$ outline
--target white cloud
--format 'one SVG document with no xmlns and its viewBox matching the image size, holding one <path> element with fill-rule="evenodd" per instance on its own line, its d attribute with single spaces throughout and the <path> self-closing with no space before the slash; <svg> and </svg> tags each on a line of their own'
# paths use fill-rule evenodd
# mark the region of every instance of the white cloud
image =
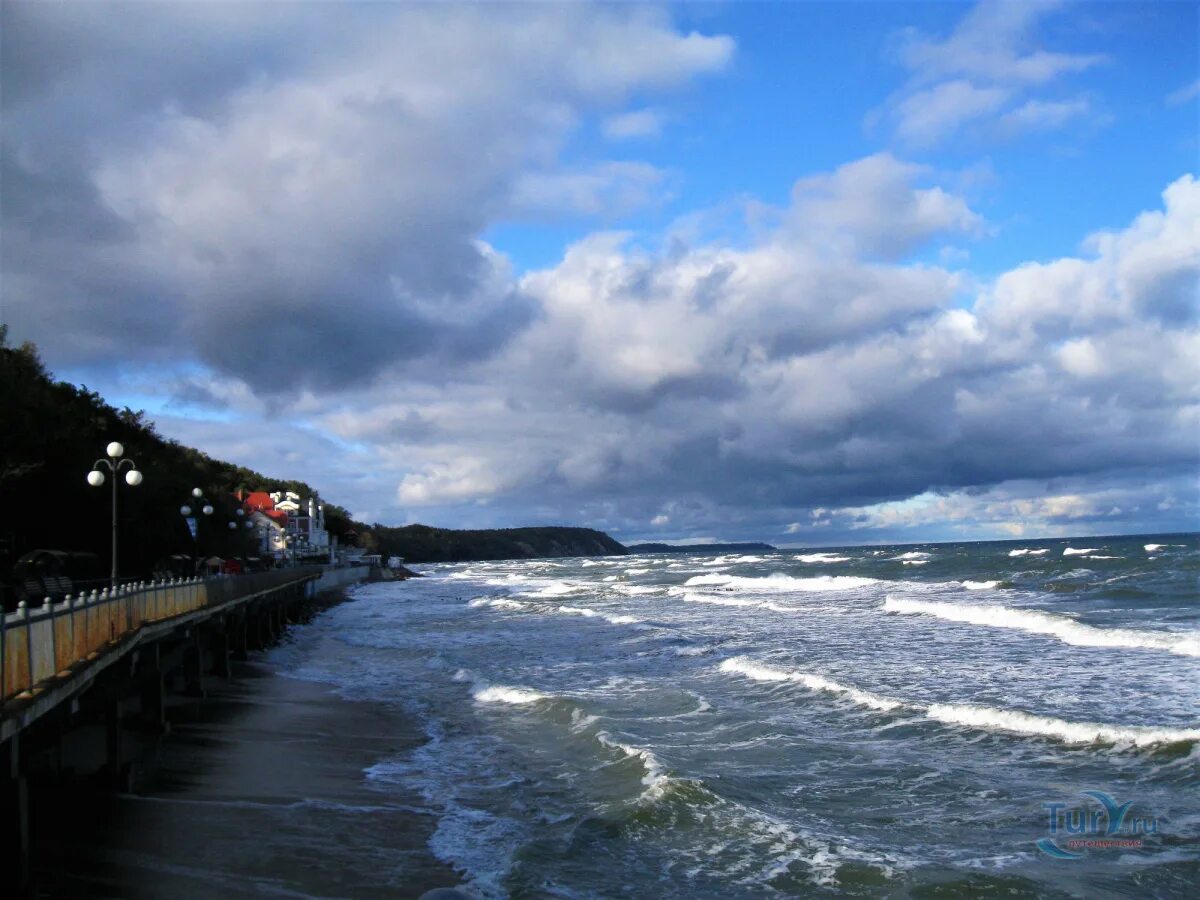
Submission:
<svg viewBox="0 0 1200 900">
<path fill-rule="evenodd" d="M 1164 101 L 1166 105 L 1171 106 L 1181 105 L 1190 102 L 1200 96 L 1200 77 L 1190 83 L 1168 94 Z"/>
<path fill-rule="evenodd" d="M 603 132 L 610 140 L 624 140 L 657 136 L 661 130 L 663 122 L 662 114 L 652 109 L 639 109 L 610 116 L 603 122 Z"/>
<path fill-rule="evenodd" d="M 872 114 L 868 121 L 889 120 L 901 144 L 927 148 L 964 135 L 975 138 L 1009 137 L 1029 131 L 1057 129 L 1073 120 L 1094 114 L 1091 102 L 1085 97 L 1045 98 L 1034 93 L 1051 89 L 1056 82 L 1105 62 L 1103 55 L 1055 52 L 1036 46 L 1037 23 L 1057 4 L 984 0 L 964 15 L 950 35 L 939 39 L 909 28 L 898 36 L 899 60 L 911 74 L 907 84 L 889 98 L 883 109 Z"/>
</svg>

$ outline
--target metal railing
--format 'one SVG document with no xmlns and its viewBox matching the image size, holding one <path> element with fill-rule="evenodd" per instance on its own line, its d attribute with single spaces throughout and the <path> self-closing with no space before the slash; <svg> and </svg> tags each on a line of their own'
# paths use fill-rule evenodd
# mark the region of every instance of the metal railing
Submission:
<svg viewBox="0 0 1200 900">
<path fill-rule="evenodd" d="M 15 611 L 0 616 L 0 699 L 8 700 L 122 639 L 147 623 L 161 621 L 208 606 L 218 606 L 237 599 L 321 575 L 321 566 L 307 566 L 278 571 L 202 579 L 177 579 L 124 585 L 115 590 L 98 590 L 67 597 L 57 603 L 49 596 L 40 606 L 31 607 L 23 600 Z"/>
</svg>

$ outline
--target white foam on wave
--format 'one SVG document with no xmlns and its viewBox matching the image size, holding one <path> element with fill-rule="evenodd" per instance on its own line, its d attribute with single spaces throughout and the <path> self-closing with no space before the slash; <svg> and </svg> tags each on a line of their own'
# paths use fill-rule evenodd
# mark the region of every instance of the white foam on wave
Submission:
<svg viewBox="0 0 1200 900">
<path fill-rule="evenodd" d="M 624 615 L 605 615 L 604 618 L 611 624 L 617 625 L 628 624 L 637 624 L 641 621 L 634 616 Z"/>
<path fill-rule="evenodd" d="M 527 591 L 523 593 L 533 596 L 560 596 L 566 594 L 579 592 L 588 589 L 582 586 L 563 581 L 554 581 L 538 590 L 534 591 Z"/>
<path fill-rule="evenodd" d="M 979 581 L 963 580 L 960 585 L 969 590 L 988 590 L 997 588 L 1000 582 L 995 580 L 983 581 Z"/>
<path fill-rule="evenodd" d="M 1200 729 L 1177 729 L 1141 726 L 1122 726 L 1085 722 L 1075 722 L 1017 711 L 962 704 L 932 704 L 925 711 L 926 717 L 947 724 L 955 724 L 986 730 L 998 730 L 1021 734 L 1055 737 L 1068 743 L 1106 743 L 1142 746 L 1200 740 Z"/>
<path fill-rule="evenodd" d="M 542 693 L 526 688 L 479 683 L 472 689 L 472 695 L 475 700 L 482 703 L 500 703 L 518 705 L 533 703 L 541 700 L 550 699 L 550 695 Z"/>
<path fill-rule="evenodd" d="M 813 553 L 798 555 L 794 557 L 798 561 L 811 564 L 843 562 L 850 560 L 850 557 L 842 556 L 831 553 Z"/>
<path fill-rule="evenodd" d="M 658 586 L 632 585 L 626 584 L 616 584 L 611 587 L 620 593 L 633 596 L 655 594 L 659 592 L 662 588 Z"/>
<path fill-rule="evenodd" d="M 767 666 L 745 657 L 734 657 L 721 662 L 720 671 L 742 675 L 758 681 L 799 683 L 811 690 L 832 693 L 864 706 L 881 711 L 902 710 L 922 714 L 927 718 L 943 724 L 958 725 L 984 730 L 1056 738 L 1065 742 L 1082 744 L 1103 743 L 1118 745 L 1151 746 L 1156 744 L 1200 741 L 1200 729 L 1182 729 L 1153 726 L 1128 726 L 1072 721 L 1022 712 L 977 705 L 940 703 L 926 704 L 883 697 L 812 674 Z"/>
<path fill-rule="evenodd" d="M 1098 552 L 1098 548 L 1078 548 L 1068 547 L 1063 550 L 1062 555 L 1064 556 L 1089 555 Z"/>
<path fill-rule="evenodd" d="M 629 758 L 638 759 L 646 772 L 641 783 L 646 787 L 637 801 L 652 801 L 661 797 L 671 781 L 666 769 L 652 751 L 615 740 L 607 732 L 601 731 L 596 734 L 596 738 L 604 747 L 621 752 Z"/>
<path fill-rule="evenodd" d="M 930 553 L 922 551 L 910 551 L 891 558 L 895 560 L 918 560 L 925 559 L 931 556 Z"/>
<path fill-rule="evenodd" d="M 928 563 L 928 560 L 915 560 L 911 559 L 909 560 L 904 560 L 902 564 L 907 566 L 912 565 L 924 565 Z"/>
<path fill-rule="evenodd" d="M 499 597 L 480 597 L 470 601 L 468 605 L 471 607 L 490 607 L 499 609 L 516 610 L 521 610 L 525 608 L 525 604 L 511 599 Z"/>
<path fill-rule="evenodd" d="M 741 674 L 754 680 L 773 682 L 796 682 L 812 690 L 835 694 L 850 700 L 856 704 L 880 711 L 888 711 L 901 707 L 901 703 L 833 681 L 822 676 L 802 672 L 783 670 L 757 663 L 746 657 L 733 657 L 722 662 L 719 667 L 721 671 Z"/>
<path fill-rule="evenodd" d="M 886 612 L 929 615 L 946 620 L 993 627 L 1007 628 L 1055 637 L 1067 644 L 1082 646 L 1163 650 L 1177 655 L 1200 657 L 1200 635 L 1113 628 L 1102 628 L 1084 624 L 1059 614 L 994 605 L 949 603 L 898 598 L 889 595 L 882 606 Z"/>
<path fill-rule="evenodd" d="M 1009 552 L 1008 556 L 1013 557 L 1018 557 L 1030 555 L 1043 555 L 1049 553 L 1049 549 L 1015 549 Z"/>
<path fill-rule="evenodd" d="M 640 620 L 632 616 L 616 614 L 608 614 L 592 609 L 563 605 L 554 608 L 557 613 L 581 616 L 587 618 L 602 618 L 609 623 L 614 625 L 633 624 L 638 624 Z"/>
<path fill-rule="evenodd" d="M 692 593 L 686 593 L 682 596 L 685 602 L 734 607 L 757 607 L 761 605 L 758 601 L 734 596 L 711 596 Z"/>
<path fill-rule="evenodd" d="M 633 576 L 648 574 L 652 570 L 649 568 L 629 568 L 625 570 L 625 574 Z"/>
<path fill-rule="evenodd" d="M 877 579 L 854 576 L 833 576 L 795 577 L 777 573 L 762 577 L 745 577 L 713 573 L 695 576 L 685 581 L 685 586 L 704 586 L 725 587 L 756 592 L 836 591 L 858 588 L 877 583 Z"/>
</svg>

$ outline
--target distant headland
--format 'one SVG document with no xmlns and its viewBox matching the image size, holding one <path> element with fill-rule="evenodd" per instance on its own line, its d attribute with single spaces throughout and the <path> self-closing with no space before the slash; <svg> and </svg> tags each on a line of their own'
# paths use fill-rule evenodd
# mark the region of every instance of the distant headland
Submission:
<svg viewBox="0 0 1200 900">
<path fill-rule="evenodd" d="M 645 543 L 630 545 L 627 550 L 631 553 L 700 553 L 759 552 L 775 552 L 778 548 L 768 544 L 759 542 L 748 543 L 703 543 L 680 545 L 675 545 L 660 543 Z"/>
</svg>

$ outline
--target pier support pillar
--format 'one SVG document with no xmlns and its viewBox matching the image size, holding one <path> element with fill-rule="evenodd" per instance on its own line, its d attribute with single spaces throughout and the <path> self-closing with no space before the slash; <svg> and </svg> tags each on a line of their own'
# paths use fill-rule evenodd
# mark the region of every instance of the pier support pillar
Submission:
<svg viewBox="0 0 1200 900">
<path fill-rule="evenodd" d="M 206 695 L 203 686 L 203 648 L 201 643 L 199 631 L 194 628 L 184 649 L 183 666 L 185 686 L 184 693 L 189 697 L 202 698 Z"/>
<path fill-rule="evenodd" d="M 210 644 L 211 652 L 213 657 L 212 668 L 213 674 L 224 679 L 229 679 L 231 675 L 230 658 L 231 653 L 230 648 L 231 641 L 227 625 L 223 625 L 220 631 L 213 634 Z"/>
<path fill-rule="evenodd" d="M 164 733 L 169 732 L 169 724 L 165 715 L 165 680 L 160 657 L 160 649 L 156 643 L 145 650 L 139 666 L 139 692 L 141 712 L 140 725 L 149 730 Z"/>
<path fill-rule="evenodd" d="M 28 785 L 20 747 L 21 737 L 18 733 L 3 745 L 3 773 L 7 782 L 3 806 L 6 820 L 5 827 L 11 837 L 6 842 L 4 857 L 6 866 L 12 865 L 11 874 L 16 883 L 13 896 L 33 896 L 32 871 L 32 854 L 30 809 Z"/>
<path fill-rule="evenodd" d="M 248 661 L 248 639 L 247 616 L 243 613 L 236 618 L 231 624 L 232 632 L 232 658 L 239 661 Z"/>
<path fill-rule="evenodd" d="M 127 790 L 129 771 L 124 764 L 124 736 L 121 719 L 121 698 L 114 694 L 105 697 L 105 721 L 106 753 L 104 771 L 105 778 L 114 790 Z"/>
</svg>

